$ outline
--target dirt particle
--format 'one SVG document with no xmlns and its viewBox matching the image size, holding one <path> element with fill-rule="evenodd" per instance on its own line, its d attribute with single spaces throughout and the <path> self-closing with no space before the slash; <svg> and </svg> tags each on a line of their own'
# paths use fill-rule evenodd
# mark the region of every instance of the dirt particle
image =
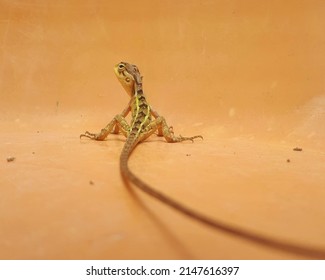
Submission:
<svg viewBox="0 0 325 280">
<path fill-rule="evenodd" d="M 12 156 L 8 156 L 10 157 L 7 157 L 7 162 L 13 162 L 15 159 L 16 158 Z"/>
</svg>

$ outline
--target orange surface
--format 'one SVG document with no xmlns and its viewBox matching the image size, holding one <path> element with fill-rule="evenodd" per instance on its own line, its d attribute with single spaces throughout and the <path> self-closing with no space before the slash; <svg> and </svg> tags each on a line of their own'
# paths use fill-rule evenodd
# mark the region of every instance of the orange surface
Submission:
<svg viewBox="0 0 325 280">
<path fill-rule="evenodd" d="M 113 66 L 121 60 L 137 64 L 144 76 L 144 88 L 151 105 L 182 135 L 202 134 L 205 140 L 192 143 L 168 144 L 154 136 L 137 148 L 129 163 L 134 172 L 157 189 L 211 217 L 269 236 L 306 245 L 325 248 L 325 140 L 325 31 L 325 1 L 166 1 L 12 1 L 0 0 L 0 100 L 1 104 L 0 127 L 2 144 L 0 148 L 0 259 L 253 259 L 294 259 L 300 256 L 259 246 L 211 229 L 189 219 L 136 190 L 127 188 L 122 181 L 119 173 L 118 158 L 124 142 L 123 136 L 113 136 L 103 142 L 79 140 L 79 134 L 87 130 L 97 132 L 125 107 L 129 99 L 114 76 Z M 302 147 L 302 152 L 293 151 L 294 147 Z M 16 158 L 11 162 L 6 161 L 11 156 Z"/>
</svg>

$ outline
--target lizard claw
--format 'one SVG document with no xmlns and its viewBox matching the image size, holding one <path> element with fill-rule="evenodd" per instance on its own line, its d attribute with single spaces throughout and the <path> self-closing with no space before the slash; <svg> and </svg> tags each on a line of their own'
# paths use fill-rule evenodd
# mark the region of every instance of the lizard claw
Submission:
<svg viewBox="0 0 325 280">
<path fill-rule="evenodd" d="M 92 139 L 96 139 L 97 134 L 93 133 L 91 133 L 88 131 L 84 132 L 86 133 L 80 135 L 80 140 L 82 137 L 86 137 Z"/>
<path fill-rule="evenodd" d="M 192 137 L 193 139 L 200 138 L 203 140 L 203 136 L 199 135 L 194 136 Z"/>
<path fill-rule="evenodd" d="M 203 141 L 203 137 L 200 135 L 198 135 L 190 137 L 183 137 L 182 135 L 178 136 L 180 137 L 181 141 L 185 141 L 188 140 L 194 142 L 194 139 L 199 138 L 201 138 Z"/>
<path fill-rule="evenodd" d="M 190 141 L 194 142 L 192 138 L 190 137 L 184 137 L 181 135 L 179 135 L 179 139 L 180 137 L 181 141 L 185 141 L 190 140 Z"/>
</svg>

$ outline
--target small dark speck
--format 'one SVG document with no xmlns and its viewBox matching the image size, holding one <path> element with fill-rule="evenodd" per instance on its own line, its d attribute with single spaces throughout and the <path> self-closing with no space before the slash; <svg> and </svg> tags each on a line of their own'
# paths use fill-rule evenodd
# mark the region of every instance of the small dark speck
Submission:
<svg viewBox="0 0 325 280">
<path fill-rule="evenodd" d="M 292 150 L 295 151 L 302 151 L 304 149 L 297 147 L 296 147 Z"/>
<path fill-rule="evenodd" d="M 292 161 L 289 159 L 286 160 L 288 164 L 289 163 Z"/>
<path fill-rule="evenodd" d="M 13 162 L 15 159 L 15 157 L 11 156 L 9 157 L 7 157 L 7 162 Z"/>
<path fill-rule="evenodd" d="M 191 154 L 186 154 L 186 156 L 191 156 Z"/>
<path fill-rule="evenodd" d="M 35 154 L 35 152 L 32 152 L 32 154 Z"/>
<path fill-rule="evenodd" d="M 90 185 L 94 185 L 94 183 L 91 179 L 89 182 Z"/>
</svg>

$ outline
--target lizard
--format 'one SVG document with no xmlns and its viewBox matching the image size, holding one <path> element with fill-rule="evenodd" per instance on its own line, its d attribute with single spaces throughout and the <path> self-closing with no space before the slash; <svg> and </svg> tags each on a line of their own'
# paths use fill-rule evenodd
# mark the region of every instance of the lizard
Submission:
<svg viewBox="0 0 325 280">
<path fill-rule="evenodd" d="M 84 137 L 99 141 L 105 140 L 109 134 L 117 134 L 121 133 L 126 137 L 126 141 L 120 155 L 120 171 L 123 179 L 127 182 L 129 181 L 146 193 L 184 214 L 200 222 L 213 228 L 258 244 L 278 249 L 284 251 L 290 251 L 297 254 L 310 256 L 314 258 L 325 258 L 325 250 L 302 246 L 264 236 L 226 223 L 206 216 L 188 207 L 155 189 L 141 179 L 131 171 L 128 165 L 129 158 L 135 147 L 140 143 L 156 132 L 158 136 L 163 136 L 167 142 L 172 143 L 187 141 L 193 141 L 198 138 L 204 139 L 201 135 L 197 135 L 189 137 L 175 136 L 172 126 L 168 126 L 165 118 L 161 116 L 149 105 L 143 91 L 143 79 L 137 66 L 126 62 L 120 62 L 114 66 L 114 71 L 117 78 L 131 99 L 128 104 L 121 114 L 116 115 L 99 133 L 92 133 L 88 131 L 80 135 L 80 138 Z M 126 116 L 131 112 L 132 117 L 129 125 L 127 121 Z"/>
</svg>

